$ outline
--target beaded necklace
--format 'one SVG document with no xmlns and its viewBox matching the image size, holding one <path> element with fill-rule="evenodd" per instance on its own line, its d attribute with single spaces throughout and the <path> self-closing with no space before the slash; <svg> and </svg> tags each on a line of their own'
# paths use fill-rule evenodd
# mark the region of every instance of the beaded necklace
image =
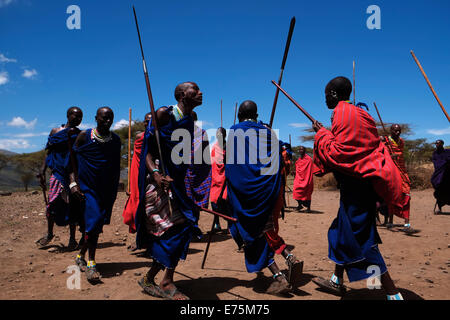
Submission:
<svg viewBox="0 0 450 320">
<path fill-rule="evenodd" d="M 112 139 L 112 135 L 110 131 L 107 136 L 104 137 L 99 134 L 97 130 L 97 128 L 93 128 L 91 132 L 91 139 L 95 139 L 97 141 L 101 143 L 105 143 L 110 141 Z"/>
</svg>

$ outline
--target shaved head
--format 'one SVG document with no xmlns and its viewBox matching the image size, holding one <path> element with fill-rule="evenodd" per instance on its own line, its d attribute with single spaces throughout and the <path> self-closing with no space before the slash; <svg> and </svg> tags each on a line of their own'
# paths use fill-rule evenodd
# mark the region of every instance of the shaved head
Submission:
<svg viewBox="0 0 450 320">
<path fill-rule="evenodd" d="M 245 121 L 243 120 L 249 119 L 256 120 L 258 116 L 257 111 L 257 107 L 256 103 L 250 100 L 245 100 L 247 101 L 242 102 L 239 108 L 238 113 L 238 118 L 240 122 Z"/>
<path fill-rule="evenodd" d="M 326 103 L 329 109 L 334 109 L 340 101 L 344 101 L 349 100 L 352 90 L 352 85 L 349 79 L 345 77 L 340 76 L 330 80 L 325 89 Z"/>
<path fill-rule="evenodd" d="M 69 127 L 74 127 L 78 126 L 81 122 L 83 117 L 83 113 L 81 109 L 75 106 L 71 106 L 67 111 L 67 118 L 68 122 L 67 123 Z"/>
<path fill-rule="evenodd" d="M 114 115 L 113 111 L 110 107 L 106 106 L 104 106 L 99 108 L 98 108 L 96 113 L 97 117 L 100 113 L 106 112 L 110 112 Z"/>
<path fill-rule="evenodd" d="M 68 118 L 69 116 L 69 115 L 75 112 L 76 114 L 76 112 L 80 112 L 82 115 L 82 111 L 79 107 L 74 106 L 70 107 L 67 111 L 66 115 L 67 115 Z"/>
<path fill-rule="evenodd" d="M 176 100 L 179 101 L 180 101 L 183 96 L 183 94 L 186 90 L 192 86 L 197 86 L 196 83 L 192 82 L 185 82 L 178 84 L 175 89 L 174 95 Z"/>
</svg>

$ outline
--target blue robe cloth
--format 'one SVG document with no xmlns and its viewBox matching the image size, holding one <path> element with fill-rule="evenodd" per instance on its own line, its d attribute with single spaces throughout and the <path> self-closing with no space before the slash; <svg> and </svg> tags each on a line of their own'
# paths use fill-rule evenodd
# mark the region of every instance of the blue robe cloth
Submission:
<svg viewBox="0 0 450 320">
<path fill-rule="evenodd" d="M 368 267 L 372 265 L 378 266 L 380 270 L 380 275 L 387 271 L 385 263 L 378 248 L 378 244 L 382 243 L 376 228 L 376 201 L 379 200 L 369 180 L 359 179 L 335 172 L 335 176 L 339 184 L 340 192 L 340 206 L 337 217 L 332 223 L 328 231 L 329 251 L 329 258 L 339 265 L 344 266 L 350 282 L 362 280 L 372 276 L 372 272 L 368 272 Z"/>
<path fill-rule="evenodd" d="M 86 131 L 86 143 L 78 147 L 74 146 L 78 165 L 78 177 L 81 191 L 85 194 L 84 213 L 84 220 L 86 228 L 86 232 L 90 232 L 96 234 L 102 232 L 103 225 L 109 224 L 113 207 L 117 194 L 120 175 L 121 143 L 119 136 L 111 131 L 112 139 L 106 143 L 101 143 L 91 138 L 91 128 Z"/>
<path fill-rule="evenodd" d="M 52 135 L 49 135 L 46 147 L 48 151 L 46 159 L 46 164 L 54 176 L 63 186 L 66 191 L 70 193 L 69 186 L 68 168 L 70 163 L 69 140 L 68 132 L 70 128 L 65 128 Z M 52 214 L 55 222 L 57 226 L 65 226 L 71 223 L 75 223 L 80 222 L 79 209 L 79 204 L 73 201 L 78 201 L 70 197 L 69 205 L 59 196 L 57 199 L 49 204 L 48 212 Z M 80 131 L 77 127 L 69 138 L 72 146 Z"/>
<path fill-rule="evenodd" d="M 199 210 L 191 198 L 187 197 L 186 190 L 185 179 L 189 163 L 176 164 L 172 161 L 171 156 L 173 148 L 179 143 L 187 144 L 185 148 L 180 148 L 180 158 L 183 154 L 183 149 L 186 149 L 189 153 L 189 161 L 191 160 L 192 144 L 192 140 L 186 141 L 182 139 L 175 141 L 171 141 L 172 133 L 177 129 L 185 129 L 193 140 L 194 124 L 192 117 L 188 115 L 177 121 L 173 115 L 173 108 L 171 105 L 168 109 L 171 116 L 168 124 L 159 128 L 161 150 L 166 172 L 164 173 L 174 179 L 170 186 L 173 198 L 172 199 L 180 210 L 186 219 L 184 223 L 173 226 L 161 236 L 157 237 L 147 233 L 145 222 L 145 184 L 148 171 L 145 162 L 146 155 L 150 152 L 155 160 L 160 158 L 152 121 L 146 130 L 143 143 L 140 162 L 138 182 L 140 194 L 139 205 L 136 214 L 135 221 L 137 233 L 136 238 L 136 243 L 138 248 L 146 248 L 149 255 L 167 268 L 175 268 L 179 260 L 186 258 L 190 241 L 194 233 L 198 228 L 197 224 L 199 216 Z"/>
<path fill-rule="evenodd" d="M 273 263 L 274 252 L 269 246 L 264 234 L 264 229 L 273 211 L 281 187 L 281 147 L 277 138 L 273 137 L 276 150 L 271 150 L 271 138 L 273 133 L 260 122 L 245 121 L 232 126 L 229 133 L 227 143 L 227 158 L 225 168 L 228 198 L 231 216 L 239 221 L 230 224 L 230 232 L 237 243 L 243 240 L 246 266 L 248 272 L 257 272 Z M 256 139 L 246 136 L 243 145 L 239 146 L 238 129 L 248 134 L 256 135 Z M 261 173 L 261 168 L 269 168 L 272 162 L 274 170 L 269 174 L 265 175 Z M 252 152 L 257 161 L 249 159 Z M 245 162 L 237 161 L 243 155 Z M 266 137 L 262 138 L 261 133 L 266 133 Z M 265 150 L 261 159 L 260 149 L 262 153 Z"/>
<path fill-rule="evenodd" d="M 435 190 L 434 195 L 440 208 L 445 205 L 450 205 L 450 149 L 445 149 L 441 151 L 434 151 L 432 158 L 435 170 L 431 178 L 431 182 Z"/>
<path fill-rule="evenodd" d="M 69 128 L 66 128 L 48 137 L 48 141 L 46 146 L 46 150 L 48 150 L 48 154 L 46 158 L 46 165 L 51 169 L 52 173 L 57 179 L 63 185 L 66 190 L 69 190 L 68 167 L 70 162 L 69 141 L 68 132 Z M 76 129 L 70 138 L 72 146 L 74 142 L 80 131 L 77 127 Z"/>
</svg>

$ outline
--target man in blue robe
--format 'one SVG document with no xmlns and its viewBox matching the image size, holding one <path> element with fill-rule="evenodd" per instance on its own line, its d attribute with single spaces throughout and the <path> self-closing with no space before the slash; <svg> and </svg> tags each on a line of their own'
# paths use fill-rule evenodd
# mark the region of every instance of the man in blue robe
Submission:
<svg viewBox="0 0 450 320">
<path fill-rule="evenodd" d="M 445 205 L 450 205 L 450 149 L 444 149 L 444 140 L 437 140 L 435 144 L 437 149 L 433 152 L 432 161 L 434 165 L 435 170 L 431 178 L 431 182 L 435 190 L 434 195 L 439 210 L 434 213 L 438 214 L 442 213 L 442 207 Z"/>
<path fill-rule="evenodd" d="M 70 194 L 69 185 L 69 167 L 71 166 L 70 155 L 70 149 L 74 142 L 80 131 L 77 127 L 82 121 L 83 114 L 81 109 L 77 107 L 72 107 L 67 110 L 67 123 L 52 129 L 49 135 L 46 147 L 47 155 L 44 161 L 38 176 L 41 187 L 46 191 L 46 171 L 49 167 L 51 171 L 50 186 L 48 196 L 48 204 L 46 209 L 47 225 L 47 234 L 35 242 L 38 246 L 43 247 L 49 244 L 54 237 L 53 230 L 55 222 L 57 226 L 65 226 L 69 224 L 70 228 L 70 237 L 67 249 L 70 251 L 76 250 L 78 244 L 75 238 L 76 228 L 77 223 L 80 223 L 80 230 L 83 233 L 80 216 L 80 202 Z M 83 241 L 83 234 L 81 242 Z"/>
<path fill-rule="evenodd" d="M 84 243 L 75 260 L 81 271 L 85 271 L 88 281 L 94 283 L 99 282 L 101 277 L 96 268 L 95 256 L 99 235 L 103 230 L 103 226 L 109 224 L 113 206 L 117 195 L 120 173 L 120 160 L 121 142 L 119 136 L 109 130 L 114 120 L 114 112 L 108 107 L 102 107 L 97 110 L 96 117 L 97 127 L 80 132 L 75 142 L 74 149 L 77 165 L 75 170 L 70 175 L 70 189 L 73 194 L 83 201 L 83 214 L 86 234 Z M 84 257 L 89 249 L 89 259 L 87 263 Z"/>
<path fill-rule="evenodd" d="M 199 210 L 193 199 L 187 195 L 185 179 L 191 162 L 192 142 L 194 131 L 193 109 L 202 104 L 202 93 L 195 82 L 185 82 L 178 85 L 175 90 L 175 97 L 177 105 L 159 108 L 156 112 L 156 119 L 159 130 L 161 156 L 159 153 L 153 123 L 147 128 L 141 157 L 139 175 L 140 202 L 136 216 L 136 221 L 137 234 L 136 241 L 138 248 L 147 248 L 148 255 L 153 258 L 152 266 L 146 275 L 138 282 L 145 292 L 153 296 L 175 300 L 185 300 L 190 299 L 175 287 L 173 278 L 176 266 L 180 260 L 185 260 L 191 239 L 198 227 Z M 163 269 L 167 270 L 158 286 L 155 282 L 155 276 Z M 165 172 L 162 171 L 161 163 L 161 159 L 165 167 Z"/>
<path fill-rule="evenodd" d="M 275 133 L 268 126 L 257 120 L 257 106 L 253 101 L 247 100 L 240 105 L 238 115 L 239 123 L 231 127 L 227 142 L 227 155 L 225 169 L 228 197 L 232 216 L 238 220 L 230 225 L 230 233 L 239 245 L 243 240 L 246 267 L 248 272 L 259 272 L 267 266 L 272 273 L 274 280 L 266 291 L 271 294 L 281 294 L 289 292 L 297 277 L 301 274 L 303 267 L 303 262 L 298 260 L 289 252 L 284 241 L 278 234 L 278 221 L 283 203 L 283 195 L 281 149 L 281 145 Z M 281 254 L 285 259 L 288 266 L 288 280 L 280 270 L 274 260 L 274 253 Z"/>
</svg>

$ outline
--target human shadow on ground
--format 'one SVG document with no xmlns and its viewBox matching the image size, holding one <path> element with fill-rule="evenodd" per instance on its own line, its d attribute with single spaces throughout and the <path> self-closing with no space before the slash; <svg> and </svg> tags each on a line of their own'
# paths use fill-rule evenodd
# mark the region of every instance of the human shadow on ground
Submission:
<svg viewBox="0 0 450 320">
<path fill-rule="evenodd" d="M 112 247 L 119 247 L 126 246 L 126 244 L 125 243 L 107 242 L 101 242 L 97 244 L 97 249 L 104 249 Z"/>
<path fill-rule="evenodd" d="M 351 289 L 351 287 L 341 299 L 342 300 L 386 300 L 386 294 L 384 290 L 380 289 L 370 289 L 366 288 L 360 289 Z M 424 300 L 422 297 L 410 290 L 402 288 L 398 288 L 404 299 L 405 300 Z"/>
<path fill-rule="evenodd" d="M 99 272 L 102 276 L 102 278 L 110 278 L 118 276 L 117 274 L 122 275 L 124 271 L 137 269 L 145 267 L 150 269 L 151 265 L 151 262 L 108 262 L 104 263 L 97 263 L 97 268 Z"/>
<path fill-rule="evenodd" d="M 227 277 L 209 277 L 175 281 L 175 284 L 179 289 L 193 300 L 219 300 L 218 294 L 223 293 L 228 293 L 236 298 L 248 300 L 250 299 L 235 293 L 229 291 L 233 289 L 233 288 L 241 286 L 241 287 L 250 288 L 257 293 L 265 293 L 271 282 L 273 281 L 271 277 L 267 277 L 260 271 L 253 280 L 245 280 Z M 287 298 L 297 296 L 305 296 L 310 294 L 296 288 L 289 294 L 278 296 L 281 298 Z"/>
<path fill-rule="evenodd" d="M 212 236 L 211 243 L 226 241 L 227 240 L 232 239 L 231 235 L 226 233 L 226 230 L 221 230 L 223 231 L 215 232 Z M 203 234 L 201 239 L 197 239 L 193 238 L 191 241 L 191 242 L 196 243 L 207 243 L 209 239 L 209 234 L 210 230 L 208 230 L 208 232 Z"/>
<path fill-rule="evenodd" d="M 450 215 L 450 212 L 442 212 L 440 213 L 435 213 L 435 215 Z"/>
<path fill-rule="evenodd" d="M 80 249 L 81 248 L 70 249 L 66 246 L 63 244 L 50 244 L 52 245 L 47 245 L 43 247 L 38 247 L 39 250 L 45 250 L 51 253 L 58 253 L 56 254 L 71 252 L 79 251 Z"/>
<path fill-rule="evenodd" d="M 204 252 L 204 250 L 197 249 L 193 248 L 189 248 L 188 251 L 189 256 L 190 254 L 194 254 L 202 252 Z"/>
</svg>

